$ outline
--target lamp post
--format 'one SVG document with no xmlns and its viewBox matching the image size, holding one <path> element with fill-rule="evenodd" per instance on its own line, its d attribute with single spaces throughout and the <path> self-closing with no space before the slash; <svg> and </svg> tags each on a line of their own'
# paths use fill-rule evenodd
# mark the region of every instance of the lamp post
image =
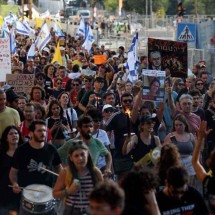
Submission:
<svg viewBox="0 0 215 215">
<path fill-rule="evenodd" d="M 197 22 L 197 13 L 198 15 L 197 6 L 197 0 L 194 0 L 194 4 L 195 12 L 195 22 Z"/>
</svg>

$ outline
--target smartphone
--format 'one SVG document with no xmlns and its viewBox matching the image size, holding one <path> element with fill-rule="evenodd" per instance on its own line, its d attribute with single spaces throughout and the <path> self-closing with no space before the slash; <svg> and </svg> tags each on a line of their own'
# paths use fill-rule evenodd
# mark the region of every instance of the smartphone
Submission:
<svg viewBox="0 0 215 215">
<path fill-rule="evenodd" d="M 176 144 L 177 142 L 176 137 L 175 136 L 171 136 L 170 138 L 171 142 Z"/>
<path fill-rule="evenodd" d="M 61 123 L 61 119 L 57 119 L 56 122 L 57 125 L 60 125 Z"/>
</svg>

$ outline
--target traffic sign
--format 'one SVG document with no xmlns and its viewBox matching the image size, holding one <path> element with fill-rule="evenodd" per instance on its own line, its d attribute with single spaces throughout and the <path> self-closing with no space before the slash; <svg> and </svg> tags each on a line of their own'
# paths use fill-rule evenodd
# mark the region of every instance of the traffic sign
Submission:
<svg viewBox="0 0 215 215">
<path fill-rule="evenodd" d="M 189 47 L 191 47 L 195 48 L 196 44 L 196 24 L 192 23 L 178 23 L 177 34 L 177 41 L 184 42 L 188 42 Z"/>
</svg>

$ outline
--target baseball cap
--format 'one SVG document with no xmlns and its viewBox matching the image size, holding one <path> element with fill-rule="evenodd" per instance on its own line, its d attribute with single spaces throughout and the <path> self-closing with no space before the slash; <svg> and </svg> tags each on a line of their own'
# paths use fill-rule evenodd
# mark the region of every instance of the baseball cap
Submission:
<svg viewBox="0 0 215 215">
<path fill-rule="evenodd" d="M 154 121 L 155 121 L 155 117 L 153 117 L 149 115 L 144 115 L 146 116 L 142 116 L 140 119 L 140 123 L 143 124 L 151 120 Z"/>
<path fill-rule="evenodd" d="M 113 108 L 113 106 L 109 104 L 107 104 L 103 106 L 102 111 L 103 113 L 104 111 L 105 110 L 109 108 Z"/>
</svg>

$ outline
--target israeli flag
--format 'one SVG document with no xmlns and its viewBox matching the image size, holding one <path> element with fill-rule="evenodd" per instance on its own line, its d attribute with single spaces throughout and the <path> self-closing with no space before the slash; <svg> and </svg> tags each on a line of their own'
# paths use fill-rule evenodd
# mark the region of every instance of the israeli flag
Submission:
<svg viewBox="0 0 215 215">
<path fill-rule="evenodd" d="M 29 32 L 30 30 L 24 23 L 20 21 L 16 21 L 16 32 L 22 35 L 26 35 L 29 36 Z"/>
<path fill-rule="evenodd" d="M 89 25 L 88 33 L 86 38 L 82 46 L 82 47 L 88 51 L 90 53 L 92 46 L 93 42 L 95 41 L 94 38 L 91 27 Z"/>
<path fill-rule="evenodd" d="M 35 43 L 33 42 L 28 52 L 27 56 L 27 60 L 32 59 L 34 59 L 35 55 Z"/>
<path fill-rule="evenodd" d="M 53 26 L 55 33 L 55 35 L 59 37 L 61 36 L 65 36 L 62 31 L 60 27 L 57 23 L 58 22 L 54 21 L 54 28 Z"/>
<path fill-rule="evenodd" d="M 2 38 L 8 38 L 10 33 L 10 31 L 9 31 L 7 23 L 6 23 L 4 19 L 2 26 Z"/>
<path fill-rule="evenodd" d="M 38 50 L 41 51 L 46 45 L 50 40 L 51 39 L 51 35 L 49 31 L 48 27 L 46 23 L 46 22 L 45 20 L 42 26 L 39 34 L 35 42 L 35 46 L 37 46 Z"/>
<path fill-rule="evenodd" d="M 10 10 L 9 16 L 6 16 L 4 19 L 7 24 L 10 24 L 14 26 L 16 22 L 17 18 L 16 14 L 15 16 Z"/>
<path fill-rule="evenodd" d="M 128 76 L 128 78 L 130 81 L 137 80 L 138 76 L 137 71 L 138 63 L 139 65 L 138 58 L 138 32 L 136 32 L 133 38 L 129 51 L 127 55 L 128 56 L 127 61 L 126 67 L 129 73 Z"/>
<path fill-rule="evenodd" d="M 89 25 L 85 22 L 83 18 L 82 18 L 79 25 L 76 35 L 77 36 L 79 36 L 77 37 L 83 36 L 84 40 L 86 39 L 89 29 Z"/>
<path fill-rule="evenodd" d="M 14 28 L 12 28 L 10 35 L 10 50 L 11 54 L 15 54 L 16 50 L 16 44 L 15 37 Z"/>
</svg>

